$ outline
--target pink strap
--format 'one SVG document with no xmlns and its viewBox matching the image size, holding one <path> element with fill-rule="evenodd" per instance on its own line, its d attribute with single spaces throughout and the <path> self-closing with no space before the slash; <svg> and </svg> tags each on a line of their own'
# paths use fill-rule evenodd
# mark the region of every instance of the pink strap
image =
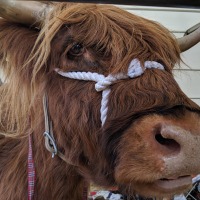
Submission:
<svg viewBox="0 0 200 200">
<path fill-rule="evenodd" d="M 35 168 L 33 156 L 32 145 L 32 139 L 30 134 L 29 136 L 29 142 L 28 159 L 28 200 L 33 200 L 35 188 L 35 183 L 36 179 L 35 172 Z M 88 196 L 88 189 L 86 186 L 83 191 L 83 200 L 87 200 Z"/>
<path fill-rule="evenodd" d="M 83 200 L 88 200 L 88 188 L 86 187 L 84 187 L 83 194 Z"/>
<path fill-rule="evenodd" d="M 28 158 L 28 200 L 33 200 L 35 185 L 35 179 L 36 181 L 35 174 L 35 169 L 33 157 L 32 146 L 32 139 L 30 134 L 29 136 L 29 143 Z"/>
</svg>

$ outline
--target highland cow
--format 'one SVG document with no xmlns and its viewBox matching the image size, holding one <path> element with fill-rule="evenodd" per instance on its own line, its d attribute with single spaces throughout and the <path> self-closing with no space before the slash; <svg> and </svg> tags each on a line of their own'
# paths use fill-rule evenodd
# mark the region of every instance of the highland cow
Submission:
<svg viewBox="0 0 200 200">
<path fill-rule="evenodd" d="M 50 200 L 83 200 L 83 194 L 90 182 L 105 187 L 115 186 L 124 194 L 131 196 L 135 194 L 146 196 L 167 197 L 187 191 L 191 186 L 191 176 L 200 173 L 200 159 L 199 155 L 200 147 L 200 107 L 190 100 L 182 91 L 174 79 L 172 71 L 175 65 L 180 63 L 180 49 L 176 40 L 169 31 L 155 22 L 136 16 L 118 8 L 110 5 L 78 4 L 57 3 L 52 5 L 52 11 L 46 14 L 43 21 L 29 26 L 6 19 L 0 19 L 0 55 L 1 65 L 6 79 L 0 90 L 0 132 L 0 196 L 2 200 L 21 200 L 25 199 Z"/>
</svg>

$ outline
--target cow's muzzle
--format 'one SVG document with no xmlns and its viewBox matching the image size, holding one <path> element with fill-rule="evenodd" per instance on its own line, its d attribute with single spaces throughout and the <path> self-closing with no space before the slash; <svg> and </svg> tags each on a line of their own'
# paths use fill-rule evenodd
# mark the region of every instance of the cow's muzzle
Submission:
<svg viewBox="0 0 200 200">
<path fill-rule="evenodd" d="M 200 155 L 199 157 L 200 149 L 200 135 L 195 135 L 195 133 L 191 134 L 190 130 L 186 130 L 177 126 L 172 126 L 161 124 L 157 129 L 155 137 L 156 141 L 165 153 L 163 157 L 164 164 L 163 171 L 164 177 L 158 181 L 157 180 L 157 185 L 164 190 L 169 190 L 174 189 L 188 185 L 190 185 L 192 181 L 192 176 L 200 172 Z"/>
</svg>

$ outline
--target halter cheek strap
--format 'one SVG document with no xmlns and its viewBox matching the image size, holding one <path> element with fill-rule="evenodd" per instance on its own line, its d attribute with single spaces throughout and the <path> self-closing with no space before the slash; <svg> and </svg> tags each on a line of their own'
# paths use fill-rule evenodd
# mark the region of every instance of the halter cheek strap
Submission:
<svg viewBox="0 0 200 200">
<path fill-rule="evenodd" d="M 58 151 L 56 143 L 54 137 L 52 125 L 52 121 L 51 121 L 48 109 L 48 98 L 46 94 L 43 97 L 43 106 L 45 122 L 45 130 L 44 134 L 45 142 L 45 146 L 48 151 L 51 152 L 53 159 L 55 156 L 55 155 L 59 156 L 62 160 L 71 165 L 76 166 L 71 162 L 72 161 L 68 159 L 59 151 Z"/>
<path fill-rule="evenodd" d="M 121 73 L 105 76 L 101 74 L 88 72 L 64 72 L 57 68 L 55 70 L 58 74 L 64 77 L 74 79 L 88 81 L 92 81 L 96 82 L 95 87 L 96 91 L 98 92 L 102 91 L 101 109 L 100 110 L 101 116 L 101 120 L 102 128 L 105 123 L 107 117 L 108 105 L 109 96 L 111 89 L 108 87 L 117 81 L 130 78 L 135 78 L 143 74 L 146 69 L 150 69 L 152 68 L 164 70 L 164 66 L 159 63 L 154 61 L 147 61 L 145 62 L 143 67 L 138 59 L 133 59 L 129 65 L 127 74 Z"/>
</svg>

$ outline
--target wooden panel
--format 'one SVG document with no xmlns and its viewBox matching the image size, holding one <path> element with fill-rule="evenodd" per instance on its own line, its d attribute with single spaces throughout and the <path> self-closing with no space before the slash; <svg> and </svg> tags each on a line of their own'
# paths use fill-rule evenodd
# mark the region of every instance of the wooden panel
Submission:
<svg viewBox="0 0 200 200">
<path fill-rule="evenodd" d="M 169 9 L 161 8 L 153 8 L 149 7 L 143 8 L 145 7 L 129 6 L 130 7 L 124 6 L 125 7 L 122 6 L 120 7 L 132 13 L 143 17 L 149 19 L 156 21 L 160 23 L 170 30 L 172 31 L 179 32 L 183 32 L 192 26 L 200 22 L 200 10 L 182 9 L 173 9 L 167 8 Z"/>
<path fill-rule="evenodd" d="M 192 99 L 192 100 L 200 106 L 200 99 Z"/>
<path fill-rule="evenodd" d="M 113 4 L 119 4 L 134 5 L 151 6 L 155 6 L 172 7 L 185 7 L 200 8 L 200 4 L 199 0 L 167 0 L 169 1 L 163 0 L 130 0 L 132 1 L 128 0 L 92 0 L 53 0 L 51 1 L 62 2 L 72 2 L 89 3 L 97 3 L 108 4 L 106 3 Z"/>
<path fill-rule="evenodd" d="M 200 71 L 200 43 L 198 44 L 187 51 L 181 54 L 181 56 L 183 60 L 187 66 L 183 64 L 181 66 L 185 69 L 190 69 L 188 68 L 195 69 L 199 69 Z"/>
<path fill-rule="evenodd" d="M 174 72 L 175 78 L 178 83 L 183 91 L 191 98 L 200 98 L 200 71 L 186 71 L 174 70 Z"/>
</svg>

